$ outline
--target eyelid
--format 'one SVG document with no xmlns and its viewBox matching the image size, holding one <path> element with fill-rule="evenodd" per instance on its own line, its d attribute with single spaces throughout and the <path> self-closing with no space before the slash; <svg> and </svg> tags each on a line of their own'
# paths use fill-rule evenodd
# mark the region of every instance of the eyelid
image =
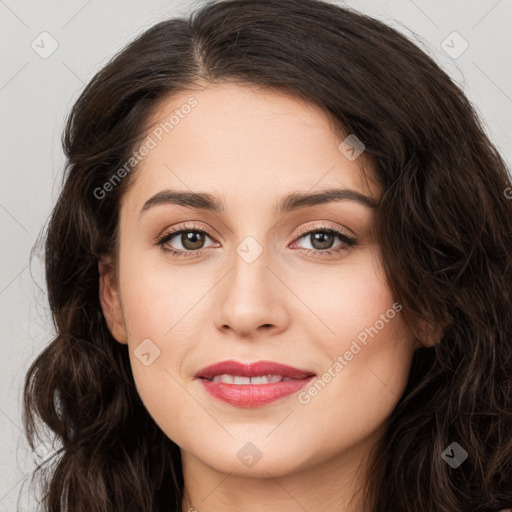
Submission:
<svg viewBox="0 0 512 512">
<path fill-rule="evenodd" d="M 343 228 L 332 226 L 326 224 L 322 224 L 317 226 L 317 225 L 305 227 L 300 229 L 298 234 L 295 236 L 294 240 L 301 237 L 302 235 L 310 233 L 315 231 L 330 230 L 338 232 L 344 234 L 348 238 L 355 238 L 355 233 L 347 228 Z M 346 233 L 344 230 L 345 229 L 351 233 L 351 234 Z"/>
<path fill-rule="evenodd" d="M 154 242 L 156 243 L 169 235 L 174 235 L 183 231 L 188 231 L 203 232 L 207 234 L 212 238 L 215 238 L 211 231 L 207 227 L 197 225 L 189 222 L 179 224 L 170 228 L 166 228 L 163 232 L 155 237 Z"/>
</svg>

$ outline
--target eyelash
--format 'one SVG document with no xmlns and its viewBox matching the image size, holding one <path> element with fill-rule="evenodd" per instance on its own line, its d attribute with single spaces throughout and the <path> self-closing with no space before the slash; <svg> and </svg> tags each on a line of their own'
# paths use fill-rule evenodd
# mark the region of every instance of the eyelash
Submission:
<svg viewBox="0 0 512 512">
<path fill-rule="evenodd" d="M 301 249 L 309 255 L 316 255 L 320 254 L 329 256 L 333 254 L 345 251 L 358 244 L 356 239 L 347 235 L 346 234 L 331 227 L 323 226 L 319 226 L 314 228 L 303 228 L 299 233 L 294 242 L 309 234 L 313 234 L 318 232 L 330 234 L 337 236 L 346 246 L 338 246 L 342 248 L 321 250 L 311 249 Z M 165 233 L 160 237 L 155 240 L 155 244 L 160 246 L 165 253 L 169 253 L 175 256 L 184 258 L 193 257 L 187 254 L 200 255 L 206 249 L 183 251 L 165 247 L 165 244 L 177 235 L 184 233 L 190 232 L 206 234 L 213 240 L 214 238 L 209 232 L 194 225 L 185 224 Z"/>
</svg>

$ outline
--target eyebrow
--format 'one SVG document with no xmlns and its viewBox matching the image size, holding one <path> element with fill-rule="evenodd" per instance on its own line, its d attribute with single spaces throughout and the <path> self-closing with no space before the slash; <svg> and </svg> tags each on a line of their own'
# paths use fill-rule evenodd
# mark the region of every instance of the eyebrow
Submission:
<svg viewBox="0 0 512 512">
<path fill-rule="evenodd" d="M 294 192 L 284 196 L 274 208 L 274 214 L 281 215 L 295 210 L 336 201 L 348 200 L 357 202 L 367 207 L 372 209 L 376 208 L 378 204 L 377 200 L 372 197 L 351 189 L 345 188 L 329 189 L 313 193 Z M 207 193 L 182 191 L 166 189 L 159 192 L 146 201 L 141 210 L 140 215 L 153 207 L 161 205 L 171 204 L 200 209 L 217 213 L 224 211 L 224 205 L 217 197 Z"/>
</svg>

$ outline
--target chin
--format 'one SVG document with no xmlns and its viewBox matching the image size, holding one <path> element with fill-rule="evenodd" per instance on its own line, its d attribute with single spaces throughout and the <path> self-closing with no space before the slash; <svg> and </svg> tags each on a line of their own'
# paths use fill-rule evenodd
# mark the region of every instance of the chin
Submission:
<svg viewBox="0 0 512 512">
<path fill-rule="evenodd" d="M 210 437 L 209 448 L 204 451 L 202 447 L 196 447 L 191 453 L 204 464 L 217 471 L 228 474 L 261 478 L 284 476 L 304 469 L 308 466 L 317 463 L 312 460 L 315 456 L 313 452 L 309 458 L 301 443 L 284 445 L 268 439 L 264 440 L 264 435 L 260 441 L 249 433 L 242 437 L 248 441 L 240 441 L 241 436 L 235 436 L 223 442 L 218 442 Z"/>
</svg>

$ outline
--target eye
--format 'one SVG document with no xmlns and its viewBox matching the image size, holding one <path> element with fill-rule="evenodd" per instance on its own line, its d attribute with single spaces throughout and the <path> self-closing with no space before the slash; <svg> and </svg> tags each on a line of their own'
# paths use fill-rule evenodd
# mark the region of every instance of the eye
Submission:
<svg viewBox="0 0 512 512">
<path fill-rule="evenodd" d="M 348 250 L 349 248 L 354 246 L 358 243 L 356 239 L 347 235 L 343 232 L 330 227 L 315 227 L 315 228 L 305 229 L 300 232 L 301 235 L 295 240 L 307 239 L 312 247 L 312 248 L 306 248 L 306 252 L 309 254 L 315 254 L 330 255 Z M 338 246 L 332 246 L 337 237 L 341 242 Z M 293 245 L 297 244 L 296 240 Z"/>
<path fill-rule="evenodd" d="M 160 245 L 163 251 L 179 256 L 189 257 L 188 253 L 199 253 L 204 247 L 205 239 L 206 237 L 211 238 L 211 236 L 208 232 L 193 225 L 183 225 L 165 233 L 156 241 L 157 245 Z M 177 243 L 182 246 L 177 248 L 169 247 L 171 241 L 176 238 Z"/>
</svg>

